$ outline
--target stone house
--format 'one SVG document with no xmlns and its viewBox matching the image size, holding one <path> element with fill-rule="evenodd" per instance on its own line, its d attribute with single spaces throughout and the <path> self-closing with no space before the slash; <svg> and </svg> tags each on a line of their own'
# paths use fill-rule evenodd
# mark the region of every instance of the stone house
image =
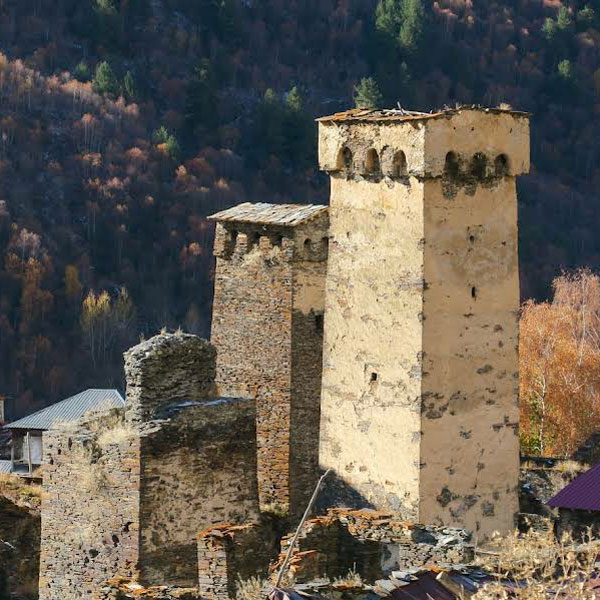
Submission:
<svg viewBox="0 0 600 600">
<path fill-rule="evenodd" d="M 85 414 L 91 412 L 100 412 L 114 408 L 124 406 L 124 400 L 119 392 L 114 389 L 88 389 L 34 413 L 26 416 L 5 426 L 11 437 L 9 444 L 11 452 L 10 465 L 5 465 L 5 472 L 9 472 L 24 476 L 31 477 L 35 470 L 43 463 L 43 432 L 69 423 L 74 424 Z"/>
</svg>

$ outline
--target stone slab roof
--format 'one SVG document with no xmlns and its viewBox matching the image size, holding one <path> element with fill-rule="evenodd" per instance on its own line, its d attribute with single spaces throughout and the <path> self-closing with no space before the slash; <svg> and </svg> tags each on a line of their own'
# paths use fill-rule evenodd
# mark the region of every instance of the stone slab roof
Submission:
<svg viewBox="0 0 600 600">
<path fill-rule="evenodd" d="M 249 223 L 263 225 L 274 225 L 292 227 L 302 224 L 327 211 L 329 207 L 322 205 L 314 205 L 254 203 L 247 202 L 219 212 L 208 217 L 208 219 L 223 222 L 230 222 Z"/>
<path fill-rule="evenodd" d="M 125 402 L 120 393 L 114 389 L 89 389 L 7 425 L 6 429 L 46 430 L 51 429 L 56 423 L 76 421 L 85 414 L 92 411 L 100 411 L 123 407 Z"/>
<path fill-rule="evenodd" d="M 373 109 L 357 108 L 327 116 L 320 117 L 316 121 L 323 122 L 349 121 L 354 122 L 384 122 L 388 121 L 399 122 L 419 120 L 425 120 L 448 117 L 458 114 L 462 111 L 469 110 L 492 114 L 509 114 L 518 117 L 528 117 L 530 113 L 497 108 L 485 108 L 478 106 L 462 106 L 454 108 L 446 108 L 428 113 L 413 111 L 402 109 Z"/>
</svg>

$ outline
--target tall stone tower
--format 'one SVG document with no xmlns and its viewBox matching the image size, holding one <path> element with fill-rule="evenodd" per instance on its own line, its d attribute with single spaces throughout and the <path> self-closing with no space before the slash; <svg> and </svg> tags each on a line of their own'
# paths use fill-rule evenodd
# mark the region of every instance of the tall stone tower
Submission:
<svg viewBox="0 0 600 600">
<path fill-rule="evenodd" d="M 519 459 L 518 432 L 518 327 L 519 293 L 516 177 L 529 169 L 529 115 L 510 111 L 463 108 L 430 114 L 390 111 L 355 110 L 319 119 L 319 166 L 331 174 L 330 245 L 327 281 L 320 452 L 322 466 L 334 469 L 343 488 L 362 504 L 400 513 L 425 523 L 439 523 L 470 528 L 481 538 L 496 530 L 507 532 L 516 524 Z"/>
<path fill-rule="evenodd" d="M 217 349 L 217 384 L 221 395 L 257 398 L 258 481 L 261 507 L 274 505 L 293 514 L 302 511 L 318 474 L 319 425 L 323 335 L 324 290 L 328 244 L 328 210 L 326 206 L 253 204 L 245 203 L 209 217 L 217 222 L 215 248 L 217 258 L 211 341 Z"/>
</svg>

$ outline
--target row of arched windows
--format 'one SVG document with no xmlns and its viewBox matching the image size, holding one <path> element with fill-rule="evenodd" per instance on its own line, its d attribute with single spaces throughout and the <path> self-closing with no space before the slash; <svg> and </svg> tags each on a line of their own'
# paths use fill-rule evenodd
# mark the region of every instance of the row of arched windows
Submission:
<svg viewBox="0 0 600 600">
<path fill-rule="evenodd" d="M 477 179 L 484 179 L 491 176 L 504 176 L 509 174 L 509 160 L 507 154 L 501 154 L 497 155 L 492 164 L 486 155 L 479 152 L 474 154 L 467 166 L 466 172 L 464 171 L 457 153 L 451 151 L 446 154 L 444 174 L 452 177 L 456 177 L 462 174 L 473 177 Z"/>
<path fill-rule="evenodd" d="M 368 175 L 377 176 L 384 175 L 396 178 L 404 177 L 408 175 L 406 157 L 404 151 L 398 151 L 394 153 L 384 151 L 382 159 L 374 148 L 369 149 L 365 156 L 364 165 L 356 164 L 355 158 L 350 148 L 344 146 L 339 150 L 336 165 L 336 171 L 345 171 L 349 173 L 356 172 L 360 172 Z"/>
<path fill-rule="evenodd" d="M 350 148 L 345 146 L 339 150 L 336 163 L 336 170 L 351 173 L 357 172 L 369 176 L 388 176 L 394 178 L 406 177 L 408 173 L 406 154 L 402 151 L 393 152 L 384 150 L 381 157 L 375 148 L 368 149 L 364 159 L 364 164 L 358 164 Z M 509 160 L 507 154 L 499 154 L 492 163 L 485 154 L 478 152 L 473 155 L 464 174 L 479 179 L 483 179 L 490 176 L 503 176 L 509 174 Z M 462 171 L 461 161 L 456 153 L 451 151 L 446 154 L 444 174 L 451 176 L 459 176 Z"/>
</svg>

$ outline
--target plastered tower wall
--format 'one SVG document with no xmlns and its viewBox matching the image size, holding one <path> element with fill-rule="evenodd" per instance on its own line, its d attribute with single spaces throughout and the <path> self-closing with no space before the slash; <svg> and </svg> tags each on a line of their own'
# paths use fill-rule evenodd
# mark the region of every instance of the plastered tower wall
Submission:
<svg viewBox="0 0 600 600">
<path fill-rule="evenodd" d="M 322 332 L 327 246 L 328 215 L 325 207 L 256 204 L 245 204 L 212 216 L 217 222 L 215 248 L 217 259 L 211 340 L 217 349 L 217 382 L 220 394 L 257 398 L 258 470 L 259 492 L 262 506 L 275 505 L 284 510 L 294 512 L 301 510 L 318 474 L 319 403 L 322 355 Z"/>
<path fill-rule="evenodd" d="M 125 409 L 87 417 L 75 426 L 44 433 L 45 464 L 42 520 L 40 600 L 93 599 L 98 597 L 108 578 L 128 577 L 145 585 L 197 585 L 197 531 L 220 522 L 238 523 L 259 518 L 256 459 L 256 412 L 253 400 L 202 396 L 214 386 L 215 350 L 208 342 L 189 334 L 159 335 L 129 350 L 125 356 L 127 389 Z"/>
<path fill-rule="evenodd" d="M 515 176 L 529 169 L 529 123 L 523 113 L 462 109 L 433 115 L 407 114 L 391 111 L 355 111 L 320 119 L 320 166 L 331 173 L 330 248 L 327 280 L 321 436 L 321 466 L 332 468 L 358 503 L 397 512 L 422 522 L 467 527 L 481 536 L 512 529 L 517 506 L 518 460 L 518 317 L 519 299 Z"/>
</svg>

